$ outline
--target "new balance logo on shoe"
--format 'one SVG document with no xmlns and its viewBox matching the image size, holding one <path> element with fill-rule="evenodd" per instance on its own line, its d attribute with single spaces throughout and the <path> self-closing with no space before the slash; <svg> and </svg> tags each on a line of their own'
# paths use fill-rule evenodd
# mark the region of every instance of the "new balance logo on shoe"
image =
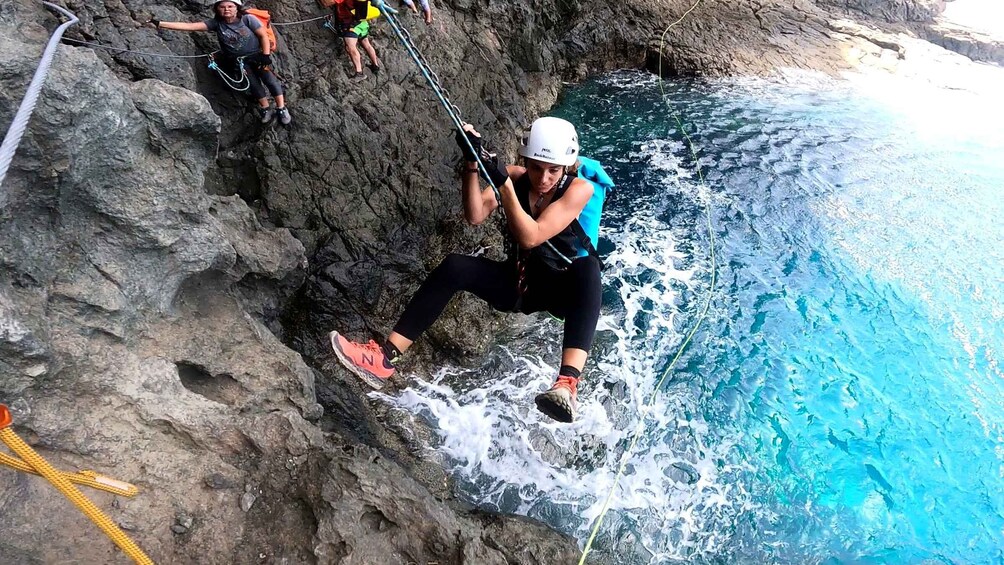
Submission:
<svg viewBox="0 0 1004 565">
<path fill-rule="evenodd" d="M 374 389 L 382 389 L 396 370 L 386 358 L 380 346 L 372 340 L 365 344 L 360 344 L 347 340 L 336 331 L 332 331 L 329 335 L 331 346 L 336 357 L 342 365 Z"/>
</svg>

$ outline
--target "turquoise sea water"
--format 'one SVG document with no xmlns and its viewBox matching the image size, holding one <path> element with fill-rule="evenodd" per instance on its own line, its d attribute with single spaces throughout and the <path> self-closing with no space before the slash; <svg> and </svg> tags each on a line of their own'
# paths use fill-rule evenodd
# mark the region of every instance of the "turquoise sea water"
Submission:
<svg viewBox="0 0 1004 565">
<path fill-rule="evenodd" d="M 561 327 L 542 319 L 504 339 L 480 368 L 450 369 L 388 401 L 441 430 L 430 450 L 453 468 L 461 494 L 483 507 L 534 516 L 585 541 L 625 448 L 667 362 L 710 298 L 701 328 L 659 392 L 593 549 L 621 563 L 1004 563 L 1004 222 L 1004 114 L 994 93 L 939 89 L 872 79 L 836 80 L 806 75 L 779 80 L 667 81 L 665 92 L 695 143 L 696 164 L 652 76 L 620 72 L 571 89 L 553 112 L 578 124 L 586 155 L 602 160 L 618 183 L 605 214 L 600 250 L 608 254 L 603 319 L 582 390 L 580 420 L 572 426 L 551 425 L 532 410 L 532 396 L 554 378 Z M 718 279 L 711 289 L 712 246 L 705 213 L 710 208 Z"/>
</svg>

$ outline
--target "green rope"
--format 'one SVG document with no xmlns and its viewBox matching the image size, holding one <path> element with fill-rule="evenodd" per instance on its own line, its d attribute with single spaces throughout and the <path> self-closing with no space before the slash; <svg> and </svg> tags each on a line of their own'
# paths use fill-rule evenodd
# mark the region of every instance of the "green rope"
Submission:
<svg viewBox="0 0 1004 565">
<path fill-rule="evenodd" d="M 659 391 L 673 368 L 707 316 L 711 303 L 717 277 L 714 231 L 712 223 L 710 197 L 705 202 L 705 209 L 709 241 L 709 249 L 711 278 L 706 301 L 693 327 L 686 335 L 672 359 L 663 371 L 649 399 L 643 407 L 638 423 L 635 428 L 632 439 L 623 455 L 612 485 L 584 548 L 578 564 L 583 565 L 610 505 L 620 479 L 623 475 L 630 457 L 643 430 L 645 422 Z M 698 6 L 702 0 L 698 1 L 678 19 L 665 28 L 660 40 L 658 73 L 660 90 L 663 100 L 669 108 L 676 122 L 678 128 L 686 140 L 692 157 L 696 165 L 698 179 L 705 192 L 709 192 L 698 162 L 698 158 L 691 138 L 687 133 L 677 112 L 670 102 L 665 90 L 662 78 L 662 55 L 666 36 L 671 28 L 678 24 Z"/>
</svg>

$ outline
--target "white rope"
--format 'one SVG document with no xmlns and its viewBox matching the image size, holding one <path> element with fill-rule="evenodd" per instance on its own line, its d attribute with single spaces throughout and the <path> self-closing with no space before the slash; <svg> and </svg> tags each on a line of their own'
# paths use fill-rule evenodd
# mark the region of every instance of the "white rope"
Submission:
<svg viewBox="0 0 1004 565">
<path fill-rule="evenodd" d="M 290 22 L 271 22 L 270 25 L 278 27 L 287 26 L 297 25 L 310 22 L 317 21 L 328 18 L 326 14 L 325 16 L 320 16 L 308 19 Z"/>
<path fill-rule="evenodd" d="M 6 196 L 2 189 L 2 185 L 20 141 L 29 122 L 48 71 L 54 58 L 61 37 L 67 28 L 80 21 L 74 14 L 59 6 L 48 2 L 43 2 L 44 5 L 61 13 L 70 19 L 59 26 L 51 36 L 29 86 L 0 148 L 0 210 L 5 206 Z"/>
<path fill-rule="evenodd" d="M 195 55 L 186 55 L 166 54 L 132 50 L 126 48 L 122 48 L 104 45 L 97 43 L 83 41 L 70 38 L 64 38 L 63 41 L 71 42 L 77 44 L 90 47 L 103 49 L 111 51 L 131 53 L 146 56 L 185 59 L 195 59 L 208 57 L 218 52 L 218 50 L 210 53 Z"/>
</svg>

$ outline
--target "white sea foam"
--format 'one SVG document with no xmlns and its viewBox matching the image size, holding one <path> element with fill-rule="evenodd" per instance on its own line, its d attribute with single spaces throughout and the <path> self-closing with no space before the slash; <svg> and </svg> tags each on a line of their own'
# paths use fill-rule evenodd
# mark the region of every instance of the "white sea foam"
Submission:
<svg viewBox="0 0 1004 565">
<path fill-rule="evenodd" d="M 682 194 L 696 203 L 709 197 L 687 180 L 691 175 L 676 156 L 684 146 L 670 140 L 650 140 L 629 158 L 646 160 L 652 184 L 663 188 L 634 203 L 633 212 L 614 233 L 606 227 L 603 236 L 613 242 L 616 250 L 606 258 L 605 282 L 616 281 L 617 303 L 602 312 L 592 368 L 588 367 L 579 397 L 579 417 L 572 426 L 553 423 L 533 409 L 533 396 L 550 385 L 555 375 L 555 362 L 499 345 L 484 366 L 470 372 L 449 367 L 434 375 L 430 383 L 418 382 L 397 396 L 379 396 L 386 402 L 426 419 L 440 435 L 434 449 L 448 457 L 466 495 L 485 507 L 534 516 L 585 539 L 613 484 L 620 460 L 663 368 L 683 338 L 678 301 L 682 288 L 698 293 L 707 281 L 694 278 L 706 265 L 703 257 L 689 257 L 677 249 L 678 232 L 659 222 L 669 194 Z M 715 437 L 698 415 L 698 395 L 685 386 L 665 389 L 655 397 L 640 441 L 615 492 L 604 530 L 617 529 L 616 535 L 605 537 L 608 551 L 617 543 L 608 540 L 634 539 L 649 550 L 652 563 L 713 552 L 725 542 L 728 521 L 751 505 L 748 490 L 734 477 L 744 469 L 729 462 L 732 445 Z M 549 346 L 551 359 L 560 346 L 560 330 L 551 320 L 540 319 L 534 339 Z"/>
</svg>

